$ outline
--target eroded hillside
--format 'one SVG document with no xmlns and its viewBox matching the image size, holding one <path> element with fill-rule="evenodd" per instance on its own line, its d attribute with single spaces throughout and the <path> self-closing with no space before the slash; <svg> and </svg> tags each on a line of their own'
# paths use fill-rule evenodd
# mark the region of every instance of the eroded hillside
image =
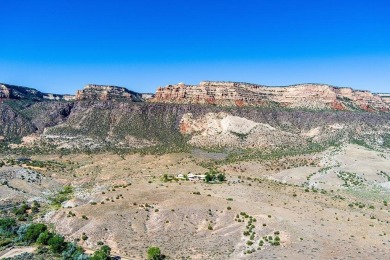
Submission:
<svg viewBox="0 0 390 260">
<path fill-rule="evenodd" d="M 231 108 L 184 104 L 165 104 L 118 101 L 81 101 L 79 102 L 42 102 L 26 106 L 12 106 L 7 103 L 1 105 L 3 112 L 2 136 L 9 139 L 16 138 L 21 138 L 23 146 L 38 146 L 51 147 L 57 149 L 86 149 L 93 150 L 107 148 L 119 148 L 134 149 L 150 147 L 156 149 L 171 147 L 182 149 L 191 146 L 218 149 L 230 148 L 251 149 L 294 147 L 299 147 L 303 148 L 314 145 L 326 147 L 330 144 L 356 141 L 361 142 L 374 146 L 388 145 L 389 135 L 389 120 L 390 114 L 385 113 L 316 111 L 300 110 L 290 110 L 271 108 L 255 108 L 251 107 L 241 108 Z"/>
</svg>

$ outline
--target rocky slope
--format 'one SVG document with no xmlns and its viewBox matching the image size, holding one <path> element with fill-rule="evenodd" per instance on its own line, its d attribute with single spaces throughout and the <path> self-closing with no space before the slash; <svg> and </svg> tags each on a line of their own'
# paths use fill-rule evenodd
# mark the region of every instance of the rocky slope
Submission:
<svg viewBox="0 0 390 260">
<path fill-rule="evenodd" d="M 224 147 L 229 148 L 256 149 L 286 147 L 303 148 L 314 143 L 320 145 L 325 145 L 329 143 L 353 140 L 363 140 L 374 144 L 381 145 L 389 138 L 390 123 L 390 113 L 347 112 L 290 110 L 284 110 L 273 108 L 259 108 L 253 107 L 231 108 L 185 104 L 160 104 L 140 102 L 110 101 L 84 101 L 71 103 L 55 102 L 42 102 L 16 111 L 9 106 L 0 106 L 7 109 L 9 116 L 4 118 L 1 130 L 4 137 L 10 140 L 10 136 L 22 138 L 27 146 L 33 138 L 37 145 L 44 144 L 59 148 L 96 149 L 105 147 L 118 148 L 136 148 L 151 147 L 169 149 L 173 147 L 184 147 L 189 144 L 196 147 Z"/>
<path fill-rule="evenodd" d="M 380 95 L 375 95 L 368 91 L 354 90 L 350 88 L 340 88 L 328 85 L 320 84 L 303 84 L 284 87 L 271 87 L 253 84 L 232 82 L 218 82 L 206 81 L 196 85 L 185 85 L 183 82 L 176 85 L 169 85 L 164 88 L 161 87 L 157 89 L 155 98 L 150 101 L 156 102 L 175 103 L 182 103 L 209 104 L 227 106 L 278 106 L 291 108 L 330 109 L 339 110 L 389 111 L 390 111 L 390 104 L 388 99 L 384 100 Z"/>
</svg>

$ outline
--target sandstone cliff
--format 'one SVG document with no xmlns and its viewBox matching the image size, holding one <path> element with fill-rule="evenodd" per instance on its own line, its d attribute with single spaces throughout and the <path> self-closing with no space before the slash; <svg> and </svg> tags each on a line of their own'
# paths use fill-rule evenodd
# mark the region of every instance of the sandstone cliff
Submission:
<svg viewBox="0 0 390 260">
<path fill-rule="evenodd" d="M 85 86 L 83 90 L 77 91 L 76 96 L 76 100 L 100 100 L 104 101 L 111 100 L 127 100 L 137 102 L 143 101 L 142 95 L 138 93 L 134 92 L 122 87 L 103 85 L 88 84 L 90 85 Z"/>
<path fill-rule="evenodd" d="M 380 96 L 367 91 L 354 90 L 350 88 L 340 88 L 323 84 L 302 84 L 283 87 L 271 87 L 253 84 L 232 82 L 218 82 L 206 81 L 196 85 L 186 85 L 183 83 L 158 88 L 154 98 L 149 101 L 153 102 L 195 104 L 209 104 L 225 106 L 278 106 L 290 108 L 329 109 L 342 110 L 352 110 L 381 111 L 386 112 L 390 111 L 390 103 Z"/>
</svg>

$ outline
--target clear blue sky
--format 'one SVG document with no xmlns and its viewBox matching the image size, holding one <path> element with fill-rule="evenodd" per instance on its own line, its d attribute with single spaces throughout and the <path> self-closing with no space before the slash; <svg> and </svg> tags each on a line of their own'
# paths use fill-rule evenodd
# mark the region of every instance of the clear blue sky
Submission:
<svg viewBox="0 0 390 260">
<path fill-rule="evenodd" d="M 66 0 L 44 1 L 0 0 L 0 82 L 33 87 L 42 91 L 58 93 L 73 93 L 88 83 L 120 85 L 141 92 L 154 92 L 156 87 L 181 82 L 196 84 L 202 80 L 242 81 L 270 85 L 281 85 L 308 82 L 324 83 L 382 92 L 390 92 L 390 5 L 388 1 L 314 0 L 283 1 L 279 0 L 258 1 L 246 0 L 200 0 L 172 1 L 144 0 L 134 1 Z"/>
</svg>

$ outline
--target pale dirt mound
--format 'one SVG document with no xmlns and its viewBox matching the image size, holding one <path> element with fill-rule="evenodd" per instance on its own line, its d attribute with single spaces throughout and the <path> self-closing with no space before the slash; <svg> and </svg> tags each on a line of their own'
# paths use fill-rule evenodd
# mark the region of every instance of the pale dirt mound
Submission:
<svg viewBox="0 0 390 260">
<path fill-rule="evenodd" d="M 185 114 L 180 121 L 180 130 L 182 134 L 188 134 L 192 135 L 189 143 L 196 146 L 203 147 L 211 147 L 215 146 L 222 147 L 231 147 L 254 148 L 283 145 L 287 144 L 296 145 L 304 144 L 305 140 L 298 135 L 277 129 L 267 124 L 258 123 L 242 117 L 234 116 L 228 114 L 224 112 L 218 113 L 209 113 L 205 116 L 195 119 L 191 113 Z"/>
<path fill-rule="evenodd" d="M 228 115 L 222 119 L 220 123 L 223 132 L 233 132 L 239 134 L 249 134 L 255 127 L 259 125 L 258 123 L 252 121 L 245 118 L 234 116 Z M 273 128 L 269 126 L 271 130 Z"/>
</svg>

